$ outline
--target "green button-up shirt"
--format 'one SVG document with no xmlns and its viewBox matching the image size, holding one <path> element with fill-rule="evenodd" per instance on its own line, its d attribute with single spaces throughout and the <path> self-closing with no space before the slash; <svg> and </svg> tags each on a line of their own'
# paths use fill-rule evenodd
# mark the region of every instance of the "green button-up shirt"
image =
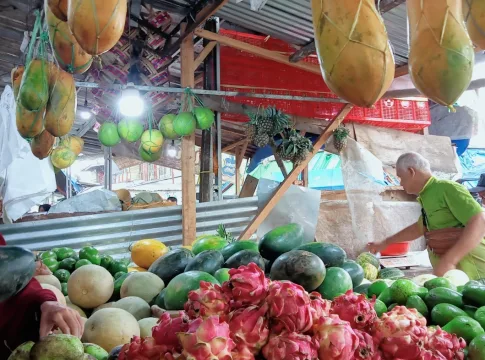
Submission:
<svg viewBox="0 0 485 360">
<path fill-rule="evenodd" d="M 482 207 L 478 203 L 464 186 L 455 182 L 447 180 L 441 180 L 431 177 L 419 194 L 418 200 L 426 214 L 428 223 L 428 230 L 438 230 L 453 227 L 457 228 L 466 226 L 470 219 L 482 211 Z M 422 225 L 422 218 L 420 222 Z"/>
</svg>

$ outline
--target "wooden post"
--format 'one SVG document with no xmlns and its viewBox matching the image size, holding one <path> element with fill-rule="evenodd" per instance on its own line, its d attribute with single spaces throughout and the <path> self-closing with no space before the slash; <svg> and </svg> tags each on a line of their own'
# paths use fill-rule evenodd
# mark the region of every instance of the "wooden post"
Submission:
<svg viewBox="0 0 485 360">
<path fill-rule="evenodd" d="M 309 172 L 308 165 L 303 169 L 302 173 L 302 177 L 303 185 L 305 187 L 309 187 Z"/>
<path fill-rule="evenodd" d="M 279 186 L 266 204 L 242 233 L 238 239 L 249 239 L 273 209 L 281 198 L 314 156 L 318 153 L 320 149 L 326 142 L 333 132 L 340 124 L 352 109 L 354 105 L 346 104 L 321 134 L 313 146 L 314 149 L 304 161 L 294 168 L 281 184 Z"/>
<path fill-rule="evenodd" d="M 195 175 L 195 133 L 190 136 L 182 137 L 181 148 L 182 191 L 182 205 L 183 245 L 191 245 L 196 237 L 196 198 Z M 181 48 L 181 87 L 194 87 L 195 82 L 193 69 L 194 55 L 193 35 L 191 34 L 182 41 Z M 182 34 L 185 30 L 186 24 L 182 24 L 181 29 Z"/>
<path fill-rule="evenodd" d="M 244 159 L 248 144 L 248 140 L 246 139 L 244 143 L 238 148 L 237 148 L 235 152 L 236 156 L 236 166 L 235 170 L 236 178 L 235 182 L 236 188 L 236 195 L 239 195 L 241 187 L 240 184 L 241 177 L 240 172 L 239 173 L 242 163 L 243 159 Z"/>
</svg>

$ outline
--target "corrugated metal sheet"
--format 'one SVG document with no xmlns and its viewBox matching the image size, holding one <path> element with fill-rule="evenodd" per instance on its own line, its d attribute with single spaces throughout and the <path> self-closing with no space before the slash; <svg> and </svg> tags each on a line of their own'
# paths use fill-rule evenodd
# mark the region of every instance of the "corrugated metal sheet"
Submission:
<svg viewBox="0 0 485 360">
<path fill-rule="evenodd" d="M 314 37 L 313 30 L 311 8 L 311 0 L 268 0 L 260 12 L 251 11 L 249 0 L 244 0 L 238 3 L 234 0 L 229 0 L 231 1 L 216 14 L 220 17 L 242 27 L 283 40 L 291 44 L 302 46 L 312 41 Z M 395 54 L 397 65 L 402 65 L 407 63 L 408 46 L 407 41 L 407 27 L 406 6 L 404 3 L 383 15 L 389 35 Z"/>
<path fill-rule="evenodd" d="M 44 250 L 56 247 L 70 247 L 76 249 L 89 245 L 95 246 L 101 253 L 111 255 L 116 258 L 129 257 L 129 245 L 140 239 L 153 238 L 161 240 L 168 246 L 182 245 L 182 210 L 180 206 L 171 207 L 83 216 L 21 223 L 9 225 L 0 225 L 0 231 L 9 245 L 22 246 L 32 250 Z M 227 230 L 238 236 L 245 227 L 258 212 L 258 201 L 257 197 L 225 201 L 197 204 L 197 235 L 215 233 L 219 224 L 224 224 Z"/>
</svg>

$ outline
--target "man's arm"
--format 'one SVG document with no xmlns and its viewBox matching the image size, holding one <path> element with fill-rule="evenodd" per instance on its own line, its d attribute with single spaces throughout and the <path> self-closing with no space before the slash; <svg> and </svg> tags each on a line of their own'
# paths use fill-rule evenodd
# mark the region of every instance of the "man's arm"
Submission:
<svg viewBox="0 0 485 360">
<path fill-rule="evenodd" d="M 368 244 L 369 251 L 376 253 L 382 251 L 390 245 L 396 243 L 403 242 L 407 242 L 415 240 L 422 236 L 424 233 L 424 229 L 419 219 L 417 222 L 409 226 L 395 234 L 383 241 L 379 243 L 372 243 Z"/>
</svg>

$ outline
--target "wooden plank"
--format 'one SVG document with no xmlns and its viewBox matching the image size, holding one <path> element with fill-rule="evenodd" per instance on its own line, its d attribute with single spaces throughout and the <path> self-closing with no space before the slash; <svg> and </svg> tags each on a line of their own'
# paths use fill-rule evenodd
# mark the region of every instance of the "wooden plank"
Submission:
<svg viewBox="0 0 485 360">
<path fill-rule="evenodd" d="M 241 162 L 242 162 L 241 151 L 241 146 L 237 146 L 235 153 L 236 151 L 235 157 L 236 157 L 235 176 L 235 187 L 236 187 L 235 191 L 236 195 L 239 195 L 240 189 L 240 176 L 239 167 L 236 165 Z"/>
<path fill-rule="evenodd" d="M 280 169 L 282 173 L 284 178 L 286 178 L 288 175 L 284 162 L 277 153 L 276 148 L 275 146 L 271 146 L 274 157 L 276 162 Z"/>
<path fill-rule="evenodd" d="M 194 66 L 193 64 L 194 70 L 194 71 L 200 66 L 209 54 L 210 54 L 217 44 L 217 42 L 213 41 L 211 41 L 205 46 L 203 50 L 194 61 Z"/>
<path fill-rule="evenodd" d="M 271 60 L 303 70 L 320 75 L 320 67 L 312 64 L 302 62 L 300 63 L 294 63 L 290 62 L 287 56 L 277 52 L 265 49 L 240 41 L 201 29 L 195 31 L 196 35 L 209 40 L 218 42 L 223 45 L 229 46 L 239 50 L 243 51 Z"/>
<path fill-rule="evenodd" d="M 397 67 L 395 70 L 395 74 L 394 78 L 398 78 L 405 75 L 409 74 L 409 69 L 408 65 L 404 65 L 404 66 Z"/>
<path fill-rule="evenodd" d="M 308 165 L 303 169 L 302 173 L 302 177 L 303 185 L 305 187 L 309 187 L 309 172 Z"/>
<path fill-rule="evenodd" d="M 183 245 L 188 245 L 192 244 L 196 237 L 196 198 L 195 175 L 195 133 L 190 136 L 183 137 L 181 143 L 181 158 L 182 180 L 182 207 Z M 181 44 L 181 82 L 183 87 L 193 87 L 195 82 L 193 68 L 194 53 L 193 36 L 187 36 Z M 187 28 L 184 23 L 181 29 Z"/>
<path fill-rule="evenodd" d="M 246 138 L 239 140 L 234 143 L 227 146 L 223 148 L 222 148 L 221 152 L 223 153 L 233 149 L 239 146 L 245 144 L 243 143 L 247 143 L 247 138 Z M 246 147 L 247 149 L 247 146 Z"/>
<path fill-rule="evenodd" d="M 317 154 L 320 149 L 326 142 L 332 134 L 334 130 L 338 127 L 354 106 L 350 104 L 346 104 L 322 133 L 314 144 L 314 149 L 304 161 L 294 168 L 282 183 L 278 187 L 264 207 L 260 211 L 242 233 L 238 239 L 249 239 L 274 208 L 281 198 L 297 178 L 301 172 L 308 164 L 313 157 Z"/>
<path fill-rule="evenodd" d="M 240 194 L 239 193 L 239 198 L 251 197 L 254 196 L 255 191 L 259 182 L 259 180 L 251 175 L 247 175 L 242 187 Z"/>
</svg>

